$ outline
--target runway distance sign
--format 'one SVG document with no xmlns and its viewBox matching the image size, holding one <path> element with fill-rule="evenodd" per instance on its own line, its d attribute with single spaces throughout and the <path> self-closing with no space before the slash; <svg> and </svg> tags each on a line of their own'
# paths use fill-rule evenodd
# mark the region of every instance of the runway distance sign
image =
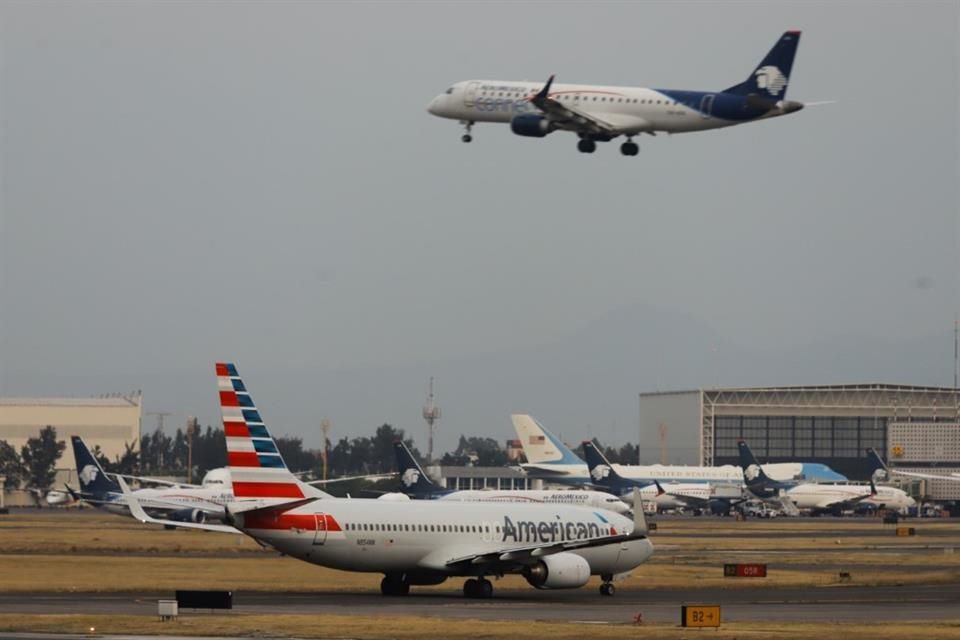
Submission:
<svg viewBox="0 0 960 640">
<path fill-rule="evenodd" d="M 767 577 L 767 568 L 766 564 L 750 563 L 740 563 L 736 564 L 724 564 L 724 577 Z"/>
<path fill-rule="evenodd" d="M 681 627 L 716 627 L 720 626 L 721 618 L 721 609 L 719 605 L 682 605 L 681 610 Z"/>
</svg>

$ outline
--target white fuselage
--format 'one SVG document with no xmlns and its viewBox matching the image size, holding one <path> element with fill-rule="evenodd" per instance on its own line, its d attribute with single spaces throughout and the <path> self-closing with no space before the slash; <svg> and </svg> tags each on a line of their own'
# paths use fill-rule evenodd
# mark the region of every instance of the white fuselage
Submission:
<svg viewBox="0 0 960 640">
<path fill-rule="evenodd" d="M 683 102 L 660 91 L 651 88 L 574 84 L 553 84 L 549 97 L 570 109 L 608 124 L 621 134 L 634 135 L 644 132 L 664 132 L 677 133 L 707 130 L 730 126 L 739 122 L 712 116 L 711 107 L 717 94 L 692 92 Z M 529 100 L 543 87 L 543 81 L 470 80 L 456 83 L 444 93 L 435 97 L 428 106 L 428 111 L 436 116 L 470 122 L 510 123 L 516 115 L 541 113 Z M 768 117 L 782 114 L 773 111 Z"/>
<path fill-rule="evenodd" d="M 628 533 L 633 530 L 633 521 L 615 513 L 574 506 L 483 502 L 464 504 L 436 500 L 401 503 L 359 499 L 324 499 L 285 512 L 277 518 L 238 514 L 237 526 L 250 536 L 287 554 L 312 563 L 343 570 L 367 572 L 400 572 L 441 576 L 482 574 L 481 564 L 449 564 L 458 558 L 501 550 Z M 649 558 L 653 550 L 651 542 L 646 538 L 571 551 L 588 561 L 592 574 L 615 574 L 629 571 Z"/>
<path fill-rule="evenodd" d="M 230 486 L 216 485 L 201 487 L 142 488 L 133 492 L 144 509 L 151 513 L 168 513 L 182 511 L 199 511 L 204 513 L 204 518 L 208 520 L 222 520 L 226 505 L 234 499 Z M 110 495 L 110 500 L 96 505 L 107 511 L 123 515 L 131 515 L 125 495 L 118 493 Z"/>
<path fill-rule="evenodd" d="M 869 484 L 847 483 L 803 483 L 789 489 L 785 493 L 788 499 L 796 505 L 799 510 L 811 510 L 830 509 L 832 505 L 846 501 L 855 500 L 859 497 L 864 498 L 856 504 L 868 505 L 899 511 L 914 506 L 916 501 L 902 490 L 892 487 L 878 486 L 876 495 L 871 495 L 871 488 Z"/>
<path fill-rule="evenodd" d="M 461 490 L 443 496 L 437 499 L 445 501 L 480 502 L 511 502 L 537 504 L 568 505 L 610 510 L 616 513 L 625 514 L 629 512 L 629 507 L 620 499 L 607 493 L 596 491 L 566 490 Z"/>
</svg>

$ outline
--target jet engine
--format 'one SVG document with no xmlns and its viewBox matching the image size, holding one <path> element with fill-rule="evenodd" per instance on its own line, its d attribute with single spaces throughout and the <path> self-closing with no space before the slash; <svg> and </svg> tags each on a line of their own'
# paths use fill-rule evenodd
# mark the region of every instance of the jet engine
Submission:
<svg viewBox="0 0 960 640">
<path fill-rule="evenodd" d="M 552 132 L 555 128 L 552 123 L 541 115 L 533 114 L 519 114 L 513 117 L 511 121 L 511 129 L 516 135 L 531 137 L 543 137 Z"/>
<path fill-rule="evenodd" d="M 581 587 L 589 580 L 591 572 L 589 564 L 585 559 L 578 555 L 564 552 L 546 556 L 536 563 L 525 568 L 523 574 L 530 585 L 539 589 L 552 589 L 575 588 Z"/>
<path fill-rule="evenodd" d="M 169 514 L 169 519 L 178 522 L 206 523 L 206 512 L 200 509 L 180 509 Z"/>
</svg>

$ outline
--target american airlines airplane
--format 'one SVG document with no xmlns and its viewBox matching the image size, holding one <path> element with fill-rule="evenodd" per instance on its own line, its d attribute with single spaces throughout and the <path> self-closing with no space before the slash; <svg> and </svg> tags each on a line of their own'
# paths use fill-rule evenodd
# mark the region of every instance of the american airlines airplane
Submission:
<svg viewBox="0 0 960 640">
<path fill-rule="evenodd" d="M 591 484 L 591 479 L 586 462 L 582 460 L 554 434 L 549 431 L 531 416 L 524 414 L 517 414 L 510 417 L 527 459 L 521 466 L 528 475 L 552 483 L 575 485 Z M 679 482 L 713 483 L 726 485 L 743 483 L 743 475 L 740 468 L 733 465 L 716 466 L 658 465 L 622 465 L 612 464 L 613 468 L 624 478 L 644 481 L 651 483 L 656 480 L 662 483 Z M 772 479 L 785 480 L 801 477 L 808 479 L 843 481 L 847 478 L 823 464 L 807 462 L 791 463 L 767 463 L 763 468 Z"/>
<path fill-rule="evenodd" d="M 461 490 L 442 488 L 431 480 L 417 462 L 403 442 L 395 442 L 395 449 L 400 477 L 404 493 L 399 495 L 417 499 L 431 499 L 474 502 L 519 502 L 576 505 L 609 510 L 622 514 L 628 514 L 631 508 L 618 497 L 605 492 L 588 490 L 541 490 L 519 489 L 514 490 L 498 489 Z M 388 494 L 379 499 L 392 495 Z"/>
<path fill-rule="evenodd" d="M 552 75 L 543 87 L 532 81 L 469 80 L 456 83 L 429 103 L 428 112 L 436 116 L 461 121 L 466 130 L 462 137 L 463 142 L 471 142 L 473 125 L 478 122 L 509 123 L 514 134 L 530 137 L 543 137 L 556 130 L 571 131 L 579 137 L 578 150 L 583 153 L 594 153 L 597 142 L 606 142 L 621 136 L 626 138 L 619 148 L 624 156 L 636 156 L 640 148 L 632 139 L 640 134 L 677 133 L 709 130 L 768 119 L 794 113 L 804 108 L 804 103 L 785 99 L 794 59 L 800 37 L 800 31 L 786 31 L 746 80 L 721 91 L 700 91 L 572 84 L 554 84 Z"/>
<path fill-rule="evenodd" d="M 228 457 L 236 500 L 228 505 L 226 521 L 247 535 L 286 554 L 305 561 L 342 570 L 382 573 L 381 592 L 385 595 L 407 595 L 411 586 L 439 584 L 453 576 L 467 577 L 462 590 L 467 597 L 490 598 L 494 589 L 487 577 L 518 573 L 539 590 L 583 587 L 593 574 L 602 577 L 601 594 L 613 595 L 613 580 L 645 562 L 653 552 L 642 510 L 636 510 L 633 519 L 605 510 L 555 504 L 422 501 L 415 504 L 369 499 L 337 499 L 298 480 L 286 466 L 266 426 L 233 364 L 218 363 L 216 367 Z M 124 491 L 138 520 L 166 524 L 145 513 L 132 493 Z M 229 532 L 229 527 L 189 522 L 188 527 Z"/>
</svg>

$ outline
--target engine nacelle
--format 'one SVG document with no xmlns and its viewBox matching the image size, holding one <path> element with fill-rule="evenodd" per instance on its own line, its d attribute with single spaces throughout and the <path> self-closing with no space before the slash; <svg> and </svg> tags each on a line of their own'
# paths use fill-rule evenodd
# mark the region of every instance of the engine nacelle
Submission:
<svg viewBox="0 0 960 640">
<path fill-rule="evenodd" d="M 174 521 L 181 522 L 204 523 L 206 522 L 206 512 L 200 509 L 180 509 L 169 514 L 169 519 Z"/>
<path fill-rule="evenodd" d="M 585 559 L 578 555 L 566 552 L 546 556 L 536 563 L 525 568 L 523 574 L 530 585 L 539 589 L 552 589 L 577 588 L 586 584 L 590 577 L 591 572 L 589 564 Z"/>
<path fill-rule="evenodd" d="M 519 114 L 513 117 L 511 121 L 511 129 L 516 135 L 531 137 L 543 137 L 552 132 L 555 128 L 547 119 L 539 114 Z"/>
</svg>

